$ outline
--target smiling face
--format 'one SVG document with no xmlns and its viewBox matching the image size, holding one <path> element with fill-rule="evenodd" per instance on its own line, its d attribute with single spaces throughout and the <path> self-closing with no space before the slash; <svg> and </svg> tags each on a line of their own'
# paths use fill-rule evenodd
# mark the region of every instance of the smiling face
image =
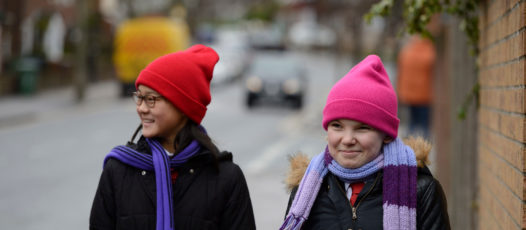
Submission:
<svg viewBox="0 0 526 230">
<path fill-rule="evenodd" d="M 173 143 L 177 134 L 186 123 L 188 119 L 185 115 L 170 102 L 164 98 L 161 97 L 155 101 L 153 108 L 150 108 L 145 101 L 136 107 L 142 126 L 142 133 L 144 137 L 151 138 L 156 137 L 160 139 L 162 145 L 169 151 L 173 149 Z M 145 96 L 150 95 L 157 96 L 161 96 L 158 92 L 144 85 L 139 85 L 138 92 L 140 96 Z"/>
<path fill-rule="evenodd" d="M 371 161 L 377 157 L 381 150 L 383 143 L 388 143 L 392 139 L 382 132 L 373 128 L 370 126 L 357 121 L 345 119 L 338 119 L 330 122 L 327 129 L 328 139 L 328 146 L 330 154 L 338 164 L 345 168 L 358 168 Z"/>
</svg>

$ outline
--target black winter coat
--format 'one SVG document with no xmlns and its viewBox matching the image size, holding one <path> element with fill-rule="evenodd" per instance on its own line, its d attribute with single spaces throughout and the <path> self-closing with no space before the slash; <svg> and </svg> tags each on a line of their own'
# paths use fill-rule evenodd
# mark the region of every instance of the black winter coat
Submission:
<svg viewBox="0 0 526 230">
<path fill-rule="evenodd" d="M 366 230 L 383 229 L 382 183 L 383 173 L 381 170 L 373 177 L 367 180 L 354 205 L 355 211 L 354 213 L 345 191 L 344 184 L 338 178 L 329 172 L 324 179 L 319 192 L 311 210 L 309 217 L 302 227 L 303 230 L 320 229 L 342 230 L 353 229 L 361 229 Z M 440 184 L 431 174 L 427 167 L 418 168 L 417 191 L 417 229 L 427 230 L 450 229 L 446 199 Z M 291 193 L 287 209 L 287 214 L 298 188 L 296 186 Z"/>
<path fill-rule="evenodd" d="M 252 206 L 247 185 L 243 174 L 240 168 L 232 162 L 232 154 L 224 152 L 217 159 L 207 150 L 203 150 L 178 169 L 178 176 L 173 187 L 173 192 L 175 223 L 175 229 L 211 229 L 255 229 L 255 223 Z M 90 219 L 90 230 L 97 230 L 121 230 L 154 230 L 156 225 L 156 187 L 154 171 L 147 171 L 129 166 L 115 159 L 110 159 L 106 164 L 102 173 L 93 203 Z M 143 152 L 151 154 L 150 148 L 142 138 L 137 145 L 129 146 Z"/>
</svg>

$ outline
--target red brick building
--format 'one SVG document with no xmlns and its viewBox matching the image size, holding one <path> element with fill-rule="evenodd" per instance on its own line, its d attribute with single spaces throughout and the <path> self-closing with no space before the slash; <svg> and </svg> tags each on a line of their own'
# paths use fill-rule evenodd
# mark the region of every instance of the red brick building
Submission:
<svg viewBox="0 0 526 230">
<path fill-rule="evenodd" d="M 478 229 L 526 229 L 525 188 L 526 170 L 525 166 L 526 120 L 525 100 L 526 32 L 526 2 L 519 0 L 507 1 L 483 1 L 479 27 L 481 31 L 479 46 L 481 50 L 479 61 L 480 103 L 478 124 L 479 128 L 478 141 L 478 177 L 479 181 L 478 192 L 479 214 Z"/>
</svg>

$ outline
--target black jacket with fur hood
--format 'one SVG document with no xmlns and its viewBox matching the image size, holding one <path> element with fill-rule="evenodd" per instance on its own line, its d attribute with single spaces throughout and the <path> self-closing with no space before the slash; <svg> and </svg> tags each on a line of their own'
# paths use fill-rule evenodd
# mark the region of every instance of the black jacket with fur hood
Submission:
<svg viewBox="0 0 526 230">
<path fill-rule="evenodd" d="M 178 175 L 173 186 L 175 229 L 186 229 L 190 230 L 199 229 L 217 230 L 222 229 L 255 229 L 255 222 L 248 188 L 243 174 L 239 166 L 233 163 L 231 153 L 223 152 L 217 159 L 207 149 L 203 149 L 181 167 L 177 169 Z M 125 164 L 115 159 L 109 159 L 104 167 L 93 203 L 90 219 L 90 230 L 135 230 L 154 230 L 156 225 L 156 188 L 155 175 L 153 171 L 145 171 Z M 136 145 L 129 146 L 141 152 L 152 154 L 148 145 L 142 137 Z"/>
<path fill-rule="evenodd" d="M 362 229 L 366 230 L 375 229 L 383 229 L 382 184 L 383 172 L 379 171 L 376 175 L 365 181 L 365 185 L 358 196 L 354 206 L 355 208 L 355 218 L 353 218 L 353 211 L 350 203 L 346 195 L 343 182 L 329 172 L 324 179 L 310 213 L 308 218 L 302 228 L 303 230 L 318 229 L 344 230 L 351 229 Z M 442 188 L 440 184 L 431 174 L 429 170 L 426 166 L 428 162 L 427 158 L 431 148 L 430 144 L 422 139 L 418 138 L 412 138 L 404 141 L 408 145 L 413 148 L 418 162 L 417 195 L 417 229 L 429 230 L 440 229 L 450 229 L 446 199 Z M 307 167 L 310 161 L 305 155 L 297 155 L 290 158 L 291 168 L 286 182 L 291 192 L 286 214 L 288 212 L 295 196 L 300 182 Z"/>
</svg>

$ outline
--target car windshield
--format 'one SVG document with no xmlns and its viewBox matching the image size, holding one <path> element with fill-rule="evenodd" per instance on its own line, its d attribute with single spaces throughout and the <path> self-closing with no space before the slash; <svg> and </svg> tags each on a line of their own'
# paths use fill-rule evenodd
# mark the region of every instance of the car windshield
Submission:
<svg viewBox="0 0 526 230">
<path fill-rule="evenodd" d="M 259 57 L 255 59 L 251 68 L 251 72 L 260 76 L 260 77 L 271 78 L 285 78 L 292 77 L 298 74 L 297 64 L 293 59 L 282 56 L 270 56 L 268 57 Z"/>
</svg>

